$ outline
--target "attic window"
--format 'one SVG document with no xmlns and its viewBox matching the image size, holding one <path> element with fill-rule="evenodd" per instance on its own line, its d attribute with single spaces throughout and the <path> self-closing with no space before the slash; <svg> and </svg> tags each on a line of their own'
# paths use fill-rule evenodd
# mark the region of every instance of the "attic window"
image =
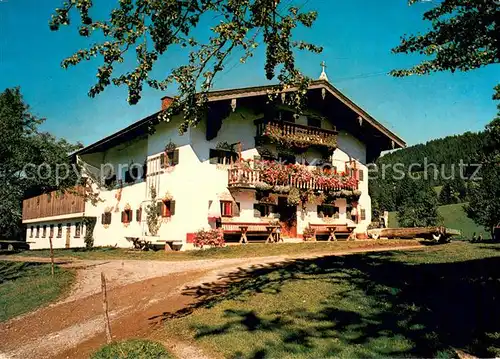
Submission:
<svg viewBox="0 0 500 359">
<path fill-rule="evenodd" d="M 176 150 L 172 150 L 166 151 L 167 152 L 161 154 L 160 160 L 161 168 L 171 167 L 177 165 L 179 162 L 179 149 L 174 149 Z"/>
<path fill-rule="evenodd" d="M 105 186 L 110 187 L 115 185 L 116 181 L 116 175 L 114 175 L 110 177 L 106 177 L 104 181 Z"/>
</svg>

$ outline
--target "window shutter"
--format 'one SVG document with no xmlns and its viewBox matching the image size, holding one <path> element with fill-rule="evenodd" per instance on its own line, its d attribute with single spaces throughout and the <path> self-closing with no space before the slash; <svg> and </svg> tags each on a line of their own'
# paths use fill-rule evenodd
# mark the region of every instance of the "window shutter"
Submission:
<svg viewBox="0 0 500 359">
<path fill-rule="evenodd" d="M 366 209 L 362 209 L 361 208 L 360 213 L 361 220 L 366 220 Z"/>
<path fill-rule="evenodd" d="M 359 178 L 357 179 L 360 181 L 364 181 L 364 172 L 361 168 L 359 171 L 358 169 L 358 174 Z"/>
<path fill-rule="evenodd" d="M 174 166 L 178 164 L 179 162 L 179 149 L 176 149 L 173 154 L 173 161 L 172 165 Z"/>
<path fill-rule="evenodd" d="M 170 202 L 170 216 L 173 216 L 175 213 L 175 201 L 173 200 L 171 201 Z"/>
<path fill-rule="evenodd" d="M 143 165 L 142 179 L 145 179 L 147 176 L 147 161 L 146 159 Z"/>
<path fill-rule="evenodd" d="M 163 210 L 163 202 L 161 201 L 157 203 L 157 214 L 158 216 L 162 216 Z"/>
<path fill-rule="evenodd" d="M 261 213 L 260 206 L 259 204 L 254 204 L 254 217 L 259 218 L 261 217 Z"/>
<path fill-rule="evenodd" d="M 160 156 L 160 167 L 162 168 L 166 167 L 165 161 L 166 155 L 165 157 L 165 153 L 162 153 Z"/>
<path fill-rule="evenodd" d="M 104 212 L 101 216 L 101 224 L 107 224 L 105 223 L 106 221 L 105 214 Z"/>
<path fill-rule="evenodd" d="M 106 219 L 106 224 L 111 224 L 112 220 L 112 216 L 111 212 L 107 212 L 109 213 L 106 213 L 107 221 Z"/>
<path fill-rule="evenodd" d="M 136 211 L 136 220 L 137 222 L 141 222 L 142 218 L 142 208 L 138 209 Z"/>
<path fill-rule="evenodd" d="M 240 215 L 240 203 L 238 202 L 233 202 L 232 215 L 234 217 L 239 217 Z"/>
<path fill-rule="evenodd" d="M 126 215 L 125 211 L 122 211 L 121 214 L 121 222 L 124 223 L 126 222 Z"/>
</svg>

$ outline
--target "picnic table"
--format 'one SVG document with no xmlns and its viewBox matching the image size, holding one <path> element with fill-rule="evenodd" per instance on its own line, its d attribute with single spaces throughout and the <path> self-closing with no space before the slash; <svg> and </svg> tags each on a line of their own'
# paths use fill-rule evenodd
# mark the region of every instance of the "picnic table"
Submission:
<svg viewBox="0 0 500 359">
<path fill-rule="evenodd" d="M 266 240 L 266 243 L 276 243 L 283 240 L 280 233 L 281 227 L 280 225 L 270 225 L 265 227 L 268 233 L 268 236 Z"/>
<path fill-rule="evenodd" d="M 328 242 L 332 241 L 337 241 L 337 239 L 335 235 L 335 233 L 337 226 L 328 226 L 327 229 L 329 233 Z"/>
<path fill-rule="evenodd" d="M 151 246 L 151 244 L 152 242 L 148 240 L 142 239 L 139 237 L 124 237 L 129 241 L 133 243 L 134 249 L 143 250 L 148 250 Z"/>
</svg>

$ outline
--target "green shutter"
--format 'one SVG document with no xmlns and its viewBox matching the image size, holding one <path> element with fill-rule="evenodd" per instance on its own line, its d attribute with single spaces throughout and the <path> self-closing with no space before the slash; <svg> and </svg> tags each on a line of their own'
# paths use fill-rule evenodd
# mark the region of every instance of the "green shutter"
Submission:
<svg viewBox="0 0 500 359">
<path fill-rule="evenodd" d="M 169 211 L 170 209 L 170 214 L 172 217 L 175 213 L 175 201 L 173 200 L 170 201 L 170 206 Z"/>
<path fill-rule="evenodd" d="M 179 162 L 179 149 L 176 149 L 173 154 L 173 161 L 172 165 L 174 166 L 178 164 Z"/>
</svg>

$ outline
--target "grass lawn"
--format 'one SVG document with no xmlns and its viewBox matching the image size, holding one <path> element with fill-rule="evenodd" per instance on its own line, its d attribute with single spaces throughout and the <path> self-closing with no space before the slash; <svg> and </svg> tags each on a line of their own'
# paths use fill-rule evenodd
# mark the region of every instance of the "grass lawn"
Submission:
<svg viewBox="0 0 500 359">
<path fill-rule="evenodd" d="M 175 335 L 194 342 L 216 357 L 235 358 L 316 358 L 435 357 L 441 358 L 454 357 L 453 348 L 461 349 L 481 357 L 500 356 L 500 307 L 497 302 L 500 291 L 500 245 L 456 243 L 427 247 L 420 251 L 368 253 L 338 257 L 334 256 L 304 260 L 294 260 L 286 263 L 243 270 L 231 274 L 225 282 L 219 282 L 188 289 L 185 294 L 197 297 L 198 301 L 190 310 L 179 313 L 164 313 L 166 336 Z"/>
<path fill-rule="evenodd" d="M 358 248 L 411 245 L 418 245 L 419 241 L 405 240 L 380 240 L 378 241 L 350 241 L 326 242 L 292 243 L 267 244 L 259 243 L 254 243 L 247 245 L 239 245 L 201 250 L 180 252 L 176 251 L 138 251 L 116 248 L 98 248 L 88 251 L 81 249 L 60 249 L 54 250 L 54 257 L 59 258 L 90 259 L 133 259 L 156 260 L 174 261 L 204 259 L 214 259 L 235 258 L 256 257 L 282 255 L 314 254 L 331 253 Z M 15 254 L 16 256 L 31 257 L 44 257 L 49 258 L 50 254 L 49 250 L 32 250 Z"/>
<path fill-rule="evenodd" d="M 455 204 L 440 206 L 438 208 L 438 214 L 442 217 L 444 226 L 451 228 L 460 230 L 462 233 L 462 237 L 453 237 L 470 240 L 474 232 L 478 235 L 481 234 L 484 240 L 485 239 L 491 238 L 491 235 L 485 231 L 483 227 L 476 225 L 465 213 L 462 208 L 464 204 Z M 398 227 L 397 212 L 389 212 L 389 227 Z"/>
<path fill-rule="evenodd" d="M 11 262 L 0 261 L 0 321 L 5 321 L 16 316 L 33 310 L 58 298 L 69 289 L 74 279 L 74 272 L 55 267 L 55 278 L 51 278 L 51 272 L 50 265 L 44 265 L 33 263 Z"/>
<path fill-rule="evenodd" d="M 109 344 L 104 346 L 91 356 L 91 359 L 164 359 L 172 358 L 167 351 L 164 346 L 158 343 L 146 340 L 129 340 L 121 342 Z"/>
</svg>

